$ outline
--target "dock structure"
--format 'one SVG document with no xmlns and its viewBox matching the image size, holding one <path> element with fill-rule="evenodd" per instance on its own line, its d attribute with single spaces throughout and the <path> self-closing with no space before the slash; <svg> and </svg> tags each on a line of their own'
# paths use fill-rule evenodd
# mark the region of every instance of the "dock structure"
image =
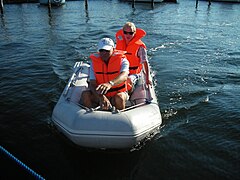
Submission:
<svg viewBox="0 0 240 180">
<path fill-rule="evenodd" d="M 5 4 L 14 4 L 27 3 L 37 3 L 40 1 L 38 0 L 3 0 Z"/>
<path fill-rule="evenodd" d="M 152 8 L 154 8 L 154 4 L 157 3 L 169 2 L 172 3 L 177 3 L 177 0 L 122 0 L 125 1 L 132 2 L 132 8 L 135 8 L 135 3 L 151 3 Z"/>
<path fill-rule="evenodd" d="M 4 3 L 8 4 L 25 3 L 38 3 L 48 5 L 49 11 L 51 11 L 51 5 L 55 5 L 56 4 L 61 5 L 65 3 L 65 0 L 1 0 L 0 9 L 2 15 L 4 10 L 3 5 Z M 132 2 L 132 8 L 135 8 L 135 3 L 151 3 L 152 8 L 154 8 L 154 4 L 156 3 L 167 2 L 177 3 L 177 0 L 122 0 L 125 1 Z M 84 0 L 85 2 L 85 9 L 88 9 L 88 0 Z M 197 6 L 197 2 L 196 3 L 196 8 Z M 195 0 L 197 1 L 198 1 L 199 0 Z"/>
</svg>

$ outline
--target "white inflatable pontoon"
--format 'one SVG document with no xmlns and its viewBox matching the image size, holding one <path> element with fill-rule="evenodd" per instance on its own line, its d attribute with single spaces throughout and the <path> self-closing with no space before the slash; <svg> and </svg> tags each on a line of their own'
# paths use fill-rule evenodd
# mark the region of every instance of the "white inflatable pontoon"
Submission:
<svg viewBox="0 0 240 180">
<path fill-rule="evenodd" d="M 81 93 L 88 88 L 89 64 L 81 62 L 77 62 L 74 66 L 74 72 L 58 101 L 52 113 L 52 119 L 58 130 L 61 132 L 74 143 L 82 147 L 102 149 L 128 149 L 132 148 L 151 135 L 152 136 L 157 133 L 162 121 L 162 119 L 156 96 L 153 87 L 147 87 L 143 79 L 139 80 L 137 85 L 126 105 L 126 109 L 122 110 L 118 110 L 113 107 L 110 111 L 101 111 L 100 108 L 90 109 L 81 105 L 80 102 Z"/>
</svg>

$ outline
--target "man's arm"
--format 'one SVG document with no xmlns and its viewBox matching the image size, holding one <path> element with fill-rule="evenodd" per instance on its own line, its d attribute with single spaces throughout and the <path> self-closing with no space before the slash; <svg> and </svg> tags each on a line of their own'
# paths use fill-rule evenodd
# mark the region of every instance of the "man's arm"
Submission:
<svg viewBox="0 0 240 180">
<path fill-rule="evenodd" d="M 152 81 L 151 83 L 149 76 L 150 78 L 150 73 L 149 68 L 150 70 L 147 56 L 147 50 L 143 47 L 141 46 L 138 51 L 138 55 L 141 61 L 141 64 L 143 64 L 146 76 L 146 84 L 152 85 Z"/>
<path fill-rule="evenodd" d="M 127 79 L 129 72 L 129 61 L 125 58 L 122 59 L 121 69 L 121 73 L 116 78 L 109 80 L 113 83 L 112 84 L 108 82 L 104 83 L 99 85 L 96 90 L 102 94 L 106 94 L 108 90 L 110 90 L 113 85 L 118 85 L 122 83 L 123 82 L 127 81 Z"/>
<path fill-rule="evenodd" d="M 125 81 L 126 81 L 128 76 L 128 72 L 124 71 L 120 73 L 119 76 L 118 75 L 115 79 L 111 80 L 113 84 L 113 85 L 112 84 L 108 82 L 100 84 L 96 89 L 96 91 L 100 93 L 101 94 L 106 94 L 112 87 L 114 85 L 114 86 L 120 84 Z"/>
</svg>

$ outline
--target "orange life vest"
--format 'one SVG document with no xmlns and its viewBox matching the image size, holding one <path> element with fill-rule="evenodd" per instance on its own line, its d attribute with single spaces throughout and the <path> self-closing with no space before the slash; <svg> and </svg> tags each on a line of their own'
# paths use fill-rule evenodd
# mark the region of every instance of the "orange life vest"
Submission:
<svg viewBox="0 0 240 180">
<path fill-rule="evenodd" d="M 110 58 L 107 65 L 103 60 L 102 60 L 99 53 L 91 54 L 90 57 L 92 59 L 92 63 L 94 72 L 96 79 L 96 83 L 97 85 L 108 82 L 111 80 L 112 80 L 118 76 L 120 74 L 122 58 L 126 58 L 123 51 L 114 51 L 113 55 Z M 111 97 L 115 95 L 120 92 L 124 92 L 127 91 L 127 86 L 126 82 L 124 82 L 118 85 L 115 85 L 105 94 L 107 97 Z"/>
<path fill-rule="evenodd" d="M 146 32 L 143 30 L 137 27 L 136 32 L 133 38 L 129 43 L 128 46 L 126 43 L 124 38 L 124 34 L 122 29 L 117 32 L 116 35 L 116 49 L 118 50 L 122 50 L 127 51 L 126 55 L 128 60 L 130 64 L 129 71 L 129 75 L 133 74 L 137 74 L 141 72 L 142 68 L 142 64 L 140 64 L 140 59 L 137 54 L 138 52 L 139 47 L 142 46 L 146 49 L 146 45 L 140 39 L 146 35 Z"/>
</svg>

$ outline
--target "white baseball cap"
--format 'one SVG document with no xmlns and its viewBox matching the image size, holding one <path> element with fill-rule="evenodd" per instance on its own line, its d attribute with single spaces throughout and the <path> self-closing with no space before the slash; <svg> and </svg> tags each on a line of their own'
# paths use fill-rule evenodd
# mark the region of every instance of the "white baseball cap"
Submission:
<svg viewBox="0 0 240 180">
<path fill-rule="evenodd" d="M 101 49 L 108 50 L 108 51 L 112 49 L 113 47 L 114 49 L 114 43 L 112 39 L 108 38 L 103 38 L 99 41 L 98 46 L 98 51 Z"/>
</svg>

